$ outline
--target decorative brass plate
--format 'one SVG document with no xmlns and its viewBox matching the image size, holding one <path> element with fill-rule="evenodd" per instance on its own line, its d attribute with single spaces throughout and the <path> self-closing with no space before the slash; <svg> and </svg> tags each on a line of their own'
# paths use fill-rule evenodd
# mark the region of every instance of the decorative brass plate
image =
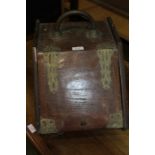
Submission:
<svg viewBox="0 0 155 155">
<path fill-rule="evenodd" d="M 111 78 L 111 67 L 110 69 L 111 65 L 111 59 L 113 52 L 114 54 L 113 49 L 99 49 L 98 48 L 97 53 L 98 56 L 101 69 L 100 71 L 101 73 L 101 82 L 104 89 L 108 89 L 110 88 L 112 79 Z"/>
</svg>

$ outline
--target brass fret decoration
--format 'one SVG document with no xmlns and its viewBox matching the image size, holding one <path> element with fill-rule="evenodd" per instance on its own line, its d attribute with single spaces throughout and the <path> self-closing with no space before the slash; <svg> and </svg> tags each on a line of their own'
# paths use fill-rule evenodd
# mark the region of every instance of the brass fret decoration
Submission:
<svg viewBox="0 0 155 155">
<path fill-rule="evenodd" d="M 43 134 L 53 133 L 57 133 L 57 128 L 56 127 L 55 120 L 54 119 L 44 118 L 41 117 L 40 120 L 40 128 L 39 132 Z"/>
<path fill-rule="evenodd" d="M 123 118 L 122 111 L 117 112 L 112 114 L 110 114 L 110 118 L 108 123 L 107 126 L 109 128 L 122 128 L 123 126 Z"/>
<path fill-rule="evenodd" d="M 113 49 L 99 49 L 98 51 L 97 49 L 97 54 L 98 56 L 101 69 L 100 71 L 101 73 L 101 82 L 104 89 L 109 89 L 111 85 L 112 80 L 111 75 L 111 67 L 110 69 L 111 65 L 111 58 L 113 53 Z"/>
<path fill-rule="evenodd" d="M 55 93 L 56 93 L 56 92 L 58 88 L 58 71 L 57 73 L 58 65 L 58 52 L 45 52 L 44 55 L 44 59 L 46 66 L 47 70 L 48 86 L 49 86 L 50 92 Z"/>
</svg>

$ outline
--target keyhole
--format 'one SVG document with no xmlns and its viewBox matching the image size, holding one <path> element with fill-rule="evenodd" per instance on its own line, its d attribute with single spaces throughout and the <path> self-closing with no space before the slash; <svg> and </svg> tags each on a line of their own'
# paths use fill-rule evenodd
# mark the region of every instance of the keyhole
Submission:
<svg viewBox="0 0 155 155">
<path fill-rule="evenodd" d="M 80 125 L 82 126 L 86 126 L 88 124 L 84 121 L 81 121 Z"/>
</svg>

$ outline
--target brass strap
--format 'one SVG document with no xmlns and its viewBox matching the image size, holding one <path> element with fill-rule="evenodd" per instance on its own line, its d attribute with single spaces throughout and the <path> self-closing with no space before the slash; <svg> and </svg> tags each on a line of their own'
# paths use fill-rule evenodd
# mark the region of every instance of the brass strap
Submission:
<svg viewBox="0 0 155 155">
<path fill-rule="evenodd" d="M 58 52 L 45 52 L 44 55 L 44 61 L 46 65 L 47 71 L 48 84 L 50 91 L 50 92 L 55 93 L 56 93 L 56 92 L 58 88 L 58 74 L 57 70 L 58 66 L 58 61 L 59 57 L 58 56 Z"/>
<path fill-rule="evenodd" d="M 113 53 L 114 53 L 113 49 L 99 49 L 98 51 L 97 49 L 97 54 L 98 56 L 101 69 L 100 71 L 101 75 L 101 82 L 104 89 L 109 89 L 111 85 L 112 80 L 111 75 L 111 67 L 110 69 L 111 65 L 111 58 Z"/>
</svg>

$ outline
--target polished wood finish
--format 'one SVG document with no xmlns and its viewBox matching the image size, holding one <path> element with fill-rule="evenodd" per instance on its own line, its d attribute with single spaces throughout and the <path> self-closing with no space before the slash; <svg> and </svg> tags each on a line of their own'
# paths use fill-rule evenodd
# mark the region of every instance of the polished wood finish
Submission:
<svg viewBox="0 0 155 155">
<path fill-rule="evenodd" d="M 129 16 L 129 0 L 90 0 L 102 6 L 112 10 L 112 11 L 116 11 L 114 12 L 119 13 L 124 16 L 127 17 Z"/>
<path fill-rule="evenodd" d="M 102 130 L 91 133 L 82 133 L 78 134 L 78 133 L 68 135 L 60 136 L 44 136 L 39 134 L 40 138 L 42 138 L 45 143 L 43 146 L 47 144 L 51 151 L 52 150 L 51 154 L 54 152 L 55 155 L 73 155 L 71 154 L 81 155 L 129 155 L 128 148 L 129 143 L 128 138 L 128 130 L 124 131 L 125 130 L 117 130 L 113 129 L 115 130 Z M 31 123 L 35 125 L 35 115 L 34 94 L 33 68 L 32 57 L 32 40 L 28 40 L 27 43 L 27 53 L 26 51 L 27 57 L 27 91 L 26 100 L 27 98 L 26 105 L 26 112 L 27 124 Z M 111 15 L 122 38 L 128 39 L 128 20 L 124 19 L 124 17 L 122 17 L 112 12 L 97 5 L 94 5 L 94 3 L 89 2 L 86 0 L 79 0 L 79 4 L 82 9 L 87 11 L 87 8 L 93 15 L 95 19 L 103 19 L 104 14 Z M 128 77 L 128 62 L 125 62 L 127 76 L 125 77 Z M 34 135 L 30 134 L 29 139 L 33 142 L 31 137 L 30 136 Z M 93 12 L 94 9 L 99 11 L 100 13 L 96 12 L 98 11 Z M 41 147 L 40 146 L 39 143 L 36 144 L 38 144 L 37 148 Z M 126 79 L 127 81 L 127 85 L 128 83 L 128 79 Z"/>
<path fill-rule="evenodd" d="M 110 16 L 115 24 L 115 25 L 120 36 L 126 40 L 129 40 L 129 19 L 108 9 L 102 6 L 98 5 L 97 4 L 92 2 L 88 0 L 79 0 L 79 9 L 87 12 L 96 20 L 98 21 L 102 21 L 105 17 Z"/>
<path fill-rule="evenodd" d="M 27 129 L 26 134 L 29 139 L 41 155 L 54 155 L 52 152 L 52 150 L 50 150 L 46 143 L 41 136 L 37 133 L 32 133 L 28 130 L 30 129 Z"/>
<path fill-rule="evenodd" d="M 37 138 L 35 138 L 36 136 L 31 133 L 27 132 L 27 136 L 31 141 L 33 145 L 38 149 L 36 150 L 42 149 L 40 153 L 47 148 L 51 150 L 50 154 L 59 155 L 70 155 L 74 154 L 79 155 L 128 155 L 129 153 L 128 149 L 129 145 L 128 134 L 128 130 L 112 129 L 114 130 L 101 130 L 90 132 L 78 133 L 74 133 L 62 135 L 57 136 L 57 135 L 51 136 L 53 135 L 42 136 L 44 135 L 37 134 Z M 26 100 L 27 98 L 26 105 L 26 112 L 27 124 L 31 124 L 29 123 L 35 124 L 35 115 L 34 94 L 33 65 L 32 60 L 33 62 L 32 47 L 32 40 L 28 40 L 30 41 L 27 41 L 27 48 L 26 52 L 27 56 L 27 79 L 26 77 L 27 83 L 27 89 Z M 128 62 L 125 62 L 126 70 L 126 77 L 128 77 Z M 35 144 L 34 142 L 34 137 L 36 140 Z M 38 142 L 38 135 L 40 140 Z M 47 155 L 44 153 L 42 153 L 42 155 Z M 44 143 L 40 143 L 40 141 L 42 142 Z"/>
<path fill-rule="evenodd" d="M 63 24 L 61 22 L 66 15 L 61 16 L 57 23 L 42 23 L 38 25 L 38 34 L 36 40 L 36 47 L 34 56 L 35 68 L 35 78 L 36 87 L 35 91 L 38 92 L 36 96 L 36 110 L 38 115 L 37 123 L 40 123 L 38 129 L 40 133 L 49 133 L 95 129 L 104 128 L 121 128 L 126 127 L 126 113 L 123 108 L 125 103 L 124 96 L 125 83 L 120 82 L 123 78 L 123 71 L 121 68 L 123 62 L 120 58 L 120 53 L 122 52 L 119 48 L 119 39 L 115 38 L 117 37 L 113 27 L 114 27 L 109 18 L 104 20 L 105 21 L 96 23 L 90 18 L 92 17 L 83 12 L 75 11 L 67 12 L 66 17 L 74 14 L 78 14 L 87 18 L 89 22 L 70 22 Z M 76 47 L 81 46 L 85 49 L 82 51 L 72 51 L 72 47 Z M 108 58 L 109 52 L 111 56 Z M 102 66 L 103 60 L 105 64 Z M 106 79 L 107 79 L 111 82 L 109 83 Z M 110 64 L 107 63 L 108 59 Z M 90 28 L 87 28 L 89 24 Z"/>
<path fill-rule="evenodd" d="M 52 144 L 53 148 L 53 151 L 55 151 L 56 155 L 73 155 L 71 154 L 80 155 L 128 155 L 128 135 L 127 137 L 128 131 L 112 130 L 101 130 L 103 131 L 99 131 L 80 133 L 66 134 L 54 137 L 50 136 L 45 136 L 46 142 L 51 146 Z"/>
</svg>

